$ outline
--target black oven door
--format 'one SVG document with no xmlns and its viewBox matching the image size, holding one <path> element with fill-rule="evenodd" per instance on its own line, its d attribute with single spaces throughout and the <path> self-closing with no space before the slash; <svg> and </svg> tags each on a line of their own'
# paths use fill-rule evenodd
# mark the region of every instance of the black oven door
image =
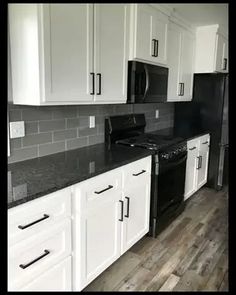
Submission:
<svg viewBox="0 0 236 295">
<path fill-rule="evenodd" d="M 160 161 L 158 180 L 157 206 L 157 215 L 163 215 L 166 211 L 170 211 L 171 209 L 176 207 L 176 205 L 181 203 L 184 199 L 185 177 L 186 169 L 186 165 L 187 153 L 184 153 L 179 157 L 169 161 L 168 160 Z"/>
<path fill-rule="evenodd" d="M 168 72 L 168 68 L 158 66 L 140 62 L 132 61 L 128 61 L 128 88 L 127 103 L 148 103 L 163 102 L 167 101 L 167 94 Z"/>
</svg>

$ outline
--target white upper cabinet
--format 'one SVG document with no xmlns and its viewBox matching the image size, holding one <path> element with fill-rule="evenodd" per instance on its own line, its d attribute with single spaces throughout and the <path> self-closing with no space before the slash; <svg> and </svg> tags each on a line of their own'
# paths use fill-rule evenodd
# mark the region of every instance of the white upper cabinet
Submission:
<svg viewBox="0 0 236 295">
<path fill-rule="evenodd" d="M 197 27 L 196 32 L 196 44 L 195 67 L 195 72 L 198 73 L 223 72 L 228 72 L 228 40 L 226 36 L 224 36 L 220 30 L 219 25 L 211 25 L 209 26 L 205 26 Z"/>
<path fill-rule="evenodd" d="M 94 7 L 94 71 L 96 75 L 95 80 L 95 102 L 112 103 L 116 103 L 121 102 L 125 103 L 127 98 L 127 58 L 128 42 L 127 27 L 128 7 L 127 5 L 119 4 L 95 4 Z"/>
<path fill-rule="evenodd" d="M 122 4 L 111 5 L 107 4 L 9 4 L 10 45 L 12 72 L 13 102 L 18 104 L 41 105 L 72 104 L 108 103 L 121 103 L 126 101 L 127 59 L 127 29 L 128 5 Z"/>
<path fill-rule="evenodd" d="M 169 69 L 168 86 L 168 101 L 189 101 L 192 99 L 193 77 L 194 53 L 194 42 L 195 42 L 193 34 L 192 34 L 185 29 L 176 24 L 171 22 L 169 26 L 168 37 L 168 65 Z"/>
<path fill-rule="evenodd" d="M 156 9 L 147 4 L 133 4 L 132 7 L 131 18 L 130 57 L 131 60 L 139 60 L 144 62 L 148 62 L 166 65 L 167 61 L 167 43 L 168 21 L 168 16 Z"/>
</svg>

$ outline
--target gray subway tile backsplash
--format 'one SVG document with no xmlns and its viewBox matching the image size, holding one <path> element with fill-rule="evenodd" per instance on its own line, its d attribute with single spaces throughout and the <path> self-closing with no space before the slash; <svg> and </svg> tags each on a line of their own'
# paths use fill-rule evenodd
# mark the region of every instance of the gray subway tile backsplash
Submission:
<svg viewBox="0 0 236 295">
<path fill-rule="evenodd" d="M 42 132 L 57 130 L 64 130 L 65 128 L 65 119 L 58 119 L 60 120 L 55 120 L 47 121 L 49 120 L 41 121 L 39 123 L 39 131 Z"/>
<path fill-rule="evenodd" d="M 174 103 L 154 103 L 150 104 L 144 104 L 98 105 L 57 106 L 24 106 L 8 104 L 9 110 L 9 122 L 23 120 L 25 123 L 25 137 L 18 139 L 10 139 L 11 156 L 8 158 L 8 162 L 11 163 L 42 156 L 63 151 L 100 143 L 104 142 L 104 121 L 106 116 L 119 115 L 133 113 L 144 113 L 146 118 L 147 125 L 145 131 L 149 132 L 157 130 L 161 130 L 173 126 L 174 114 Z M 95 128 L 89 128 L 89 116 L 95 116 Z M 159 118 L 155 119 L 155 112 L 157 108 L 159 111 Z"/>
</svg>

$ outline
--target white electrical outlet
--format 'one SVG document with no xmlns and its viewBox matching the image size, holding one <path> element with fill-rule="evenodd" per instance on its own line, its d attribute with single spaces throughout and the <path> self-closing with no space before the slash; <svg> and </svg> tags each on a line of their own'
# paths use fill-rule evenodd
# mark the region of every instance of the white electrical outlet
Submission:
<svg viewBox="0 0 236 295">
<path fill-rule="evenodd" d="M 18 121 L 16 122 L 10 122 L 10 138 L 15 138 L 24 137 L 25 135 L 24 121 Z"/>
<path fill-rule="evenodd" d="M 156 112 L 155 117 L 158 118 L 159 118 L 159 110 L 156 110 Z"/>
<path fill-rule="evenodd" d="M 95 116 L 89 116 L 89 128 L 94 128 L 95 126 Z"/>
</svg>

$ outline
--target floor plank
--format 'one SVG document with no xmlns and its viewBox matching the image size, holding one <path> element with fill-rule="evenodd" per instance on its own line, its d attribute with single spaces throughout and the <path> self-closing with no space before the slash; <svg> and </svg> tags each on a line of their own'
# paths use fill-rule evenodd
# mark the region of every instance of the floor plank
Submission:
<svg viewBox="0 0 236 295">
<path fill-rule="evenodd" d="M 209 188 L 202 188 L 189 199 L 187 200 L 185 209 L 165 230 L 160 233 L 156 239 L 146 236 L 137 243 L 89 285 L 82 291 L 217 291 L 228 291 L 228 194 L 227 189 L 217 192 Z"/>
</svg>

